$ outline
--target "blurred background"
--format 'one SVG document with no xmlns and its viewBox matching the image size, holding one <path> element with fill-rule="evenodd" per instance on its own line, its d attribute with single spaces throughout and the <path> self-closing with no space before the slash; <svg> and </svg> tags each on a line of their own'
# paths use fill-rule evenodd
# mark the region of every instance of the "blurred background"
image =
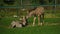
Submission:
<svg viewBox="0 0 60 34">
<path fill-rule="evenodd" d="M 39 34 L 40 33 L 40 34 L 59 34 L 60 33 L 60 0 L 0 0 L 0 34 Z M 27 15 L 27 10 L 29 10 L 39 6 L 43 6 L 45 10 L 45 13 L 44 13 L 44 23 L 45 25 L 42 26 L 34 26 L 34 27 L 32 27 L 32 22 L 33 22 L 33 19 L 34 17 L 33 16 L 32 17 L 28 19 L 28 24 L 29 24 L 27 27 L 22 27 L 22 28 L 9 28 L 10 25 L 11 25 L 11 23 L 13 20 L 17 20 L 18 21 L 21 18 L 21 16 L 26 16 Z M 36 19 L 36 25 L 38 23 L 38 20 Z M 49 25 L 49 24 L 52 24 L 52 25 Z M 48 24 L 46 25 L 46 24 Z M 37 18 L 38 18 L 38 17 Z M 30 26 L 29 25 L 30 25 Z M 29 26 L 29 27 L 28 27 Z"/>
</svg>

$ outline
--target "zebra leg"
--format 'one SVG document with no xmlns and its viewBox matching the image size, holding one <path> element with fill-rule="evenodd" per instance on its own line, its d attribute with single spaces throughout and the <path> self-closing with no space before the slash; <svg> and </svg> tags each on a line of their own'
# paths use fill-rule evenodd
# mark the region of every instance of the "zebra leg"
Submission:
<svg viewBox="0 0 60 34">
<path fill-rule="evenodd" d="M 42 23 L 44 23 L 44 14 L 42 14 Z"/>
<path fill-rule="evenodd" d="M 41 17 L 41 25 L 45 24 L 44 23 L 44 14 L 42 14 Z"/>
<path fill-rule="evenodd" d="M 17 26 L 15 25 L 11 25 L 11 28 L 15 28 Z"/>
<path fill-rule="evenodd" d="M 41 15 L 38 15 L 38 25 L 40 25 L 40 19 Z"/>
<path fill-rule="evenodd" d="M 33 23 L 33 27 L 35 24 L 36 16 L 35 18 L 34 16 Z"/>
</svg>

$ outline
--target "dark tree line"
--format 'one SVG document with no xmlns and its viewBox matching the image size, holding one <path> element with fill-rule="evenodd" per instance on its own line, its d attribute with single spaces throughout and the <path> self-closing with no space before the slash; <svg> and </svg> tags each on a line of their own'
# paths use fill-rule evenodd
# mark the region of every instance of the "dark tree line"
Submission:
<svg viewBox="0 0 60 34">
<path fill-rule="evenodd" d="M 12 5 L 16 3 L 17 6 L 17 4 L 20 5 L 22 3 L 23 6 L 23 4 L 28 5 L 26 4 L 31 5 L 38 5 L 36 4 L 41 5 L 54 5 L 56 1 L 56 4 L 60 4 L 60 0 L 0 0 L 0 5 L 5 4 Z M 21 2 L 21 1 L 22 1 L 23 2 Z"/>
</svg>

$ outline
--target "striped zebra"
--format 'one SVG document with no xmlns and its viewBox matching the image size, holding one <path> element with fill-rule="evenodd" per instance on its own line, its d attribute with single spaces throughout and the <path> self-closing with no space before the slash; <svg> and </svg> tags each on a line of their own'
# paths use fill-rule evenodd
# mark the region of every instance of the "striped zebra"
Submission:
<svg viewBox="0 0 60 34">
<path fill-rule="evenodd" d="M 19 21 L 13 21 L 11 22 L 11 26 L 12 28 L 19 27 L 25 27 L 27 25 L 26 20 L 24 15 L 21 20 L 20 18 Z"/>
<path fill-rule="evenodd" d="M 41 24 L 40 21 L 41 19 L 39 18 L 43 18 L 44 19 L 44 7 L 39 7 L 41 6 L 37 7 L 33 9 L 27 11 L 27 16 L 26 17 L 27 19 L 32 16 L 34 16 L 33 23 L 33 27 L 35 24 L 36 16 L 38 16 L 38 25 L 42 25 L 44 22 L 44 20 L 43 20 Z"/>
</svg>

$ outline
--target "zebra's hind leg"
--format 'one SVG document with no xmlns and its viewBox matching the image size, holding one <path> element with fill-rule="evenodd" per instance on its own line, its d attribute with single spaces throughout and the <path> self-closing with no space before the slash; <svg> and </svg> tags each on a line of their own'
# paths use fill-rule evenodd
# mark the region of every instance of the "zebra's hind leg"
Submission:
<svg viewBox="0 0 60 34">
<path fill-rule="evenodd" d="M 41 22 L 43 26 L 44 24 L 44 14 L 42 14 L 41 17 Z"/>
<path fill-rule="evenodd" d="M 15 28 L 17 26 L 15 25 L 12 27 Z"/>
</svg>

